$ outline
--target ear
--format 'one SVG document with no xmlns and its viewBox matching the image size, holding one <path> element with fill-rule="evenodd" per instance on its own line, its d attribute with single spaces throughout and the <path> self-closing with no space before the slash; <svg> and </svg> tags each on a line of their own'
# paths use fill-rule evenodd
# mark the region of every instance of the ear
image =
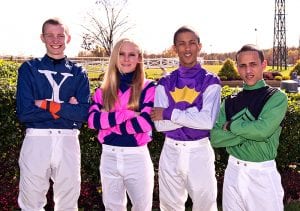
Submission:
<svg viewBox="0 0 300 211">
<path fill-rule="evenodd" d="M 69 44 L 71 40 L 71 35 L 67 35 L 66 43 Z"/>
<path fill-rule="evenodd" d="M 202 43 L 200 43 L 198 44 L 199 50 L 200 52 L 202 48 Z"/>
<path fill-rule="evenodd" d="M 45 43 L 44 35 L 42 33 L 40 36 L 41 41 L 44 43 Z"/>
<path fill-rule="evenodd" d="M 176 45 L 173 45 L 172 48 L 175 53 L 178 54 L 177 48 Z"/>
<path fill-rule="evenodd" d="M 267 66 L 267 60 L 264 60 L 262 63 L 263 70 L 265 70 Z"/>
</svg>

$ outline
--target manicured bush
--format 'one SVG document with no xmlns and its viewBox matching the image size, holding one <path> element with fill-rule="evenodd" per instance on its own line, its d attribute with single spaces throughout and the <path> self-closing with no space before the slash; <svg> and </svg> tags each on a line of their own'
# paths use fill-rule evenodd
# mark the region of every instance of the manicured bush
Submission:
<svg viewBox="0 0 300 211">
<path fill-rule="evenodd" d="M 218 74 L 219 77 L 225 79 L 226 76 L 227 80 L 235 80 L 240 79 L 239 75 L 238 74 L 237 69 L 236 69 L 234 61 L 231 59 L 227 59 L 224 63 L 220 70 Z"/>
<path fill-rule="evenodd" d="M 219 76 L 220 80 L 223 81 L 227 81 L 228 80 L 226 76 Z"/>
</svg>

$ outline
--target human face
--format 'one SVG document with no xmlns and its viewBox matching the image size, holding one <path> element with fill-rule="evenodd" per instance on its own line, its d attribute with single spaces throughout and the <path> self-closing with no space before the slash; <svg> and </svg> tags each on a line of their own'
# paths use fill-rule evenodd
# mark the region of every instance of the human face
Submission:
<svg viewBox="0 0 300 211">
<path fill-rule="evenodd" d="M 178 34 L 175 42 L 174 49 L 177 54 L 178 54 L 179 60 L 181 65 L 185 67 L 193 67 L 197 62 L 197 57 L 201 49 L 201 43 L 199 43 L 195 34 L 191 32 L 184 32 L 179 34 Z"/>
<path fill-rule="evenodd" d="M 137 67 L 138 63 L 140 63 L 142 59 L 141 58 L 138 47 L 132 43 L 128 42 L 124 42 L 121 46 L 119 51 L 118 62 L 118 68 L 121 73 L 129 73 L 135 71 L 136 67 Z"/>
<path fill-rule="evenodd" d="M 260 61 L 258 52 L 254 51 L 245 51 L 238 54 L 237 59 L 237 68 L 241 78 L 247 85 L 251 86 L 255 85 L 258 81 L 263 79 L 263 72 L 265 69 L 267 64 L 266 60 L 262 61 Z"/>
<path fill-rule="evenodd" d="M 70 42 L 71 38 L 70 35 L 67 34 L 63 25 L 60 25 L 46 24 L 44 29 L 44 33 L 42 34 L 41 35 L 41 39 L 45 44 L 47 52 L 47 55 L 55 59 L 60 59 L 64 57 L 64 51 L 66 47 L 66 44 Z"/>
</svg>

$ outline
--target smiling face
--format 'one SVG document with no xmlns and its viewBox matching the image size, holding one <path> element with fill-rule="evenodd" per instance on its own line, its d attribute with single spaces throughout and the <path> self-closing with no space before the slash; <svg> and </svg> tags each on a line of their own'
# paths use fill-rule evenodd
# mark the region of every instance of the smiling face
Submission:
<svg viewBox="0 0 300 211">
<path fill-rule="evenodd" d="M 69 34 L 67 33 L 65 28 L 63 25 L 59 24 L 48 24 L 50 23 L 46 24 L 43 30 L 44 30 L 40 37 L 41 37 L 42 42 L 44 42 L 46 47 L 47 53 L 48 56 L 55 59 L 60 59 L 64 57 L 64 51 L 66 47 L 66 44 L 70 42 L 71 38 Z"/>
<path fill-rule="evenodd" d="M 187 31 L 188 32 L 182 32 L 177 35 L 175 40 L 174 49 L 178 55 L 179 59 L 181 65 L 185 67 L 193 67 L 197 62 L 197 58 L 199 53 L 201 49 L 201 43 L 199 43 L 198 39 L 195 33 Z"/>
<path fill-rule="evenodd" d="M 237 56 L 237 68 L 240 75 L 240 76 L 247 85 L 251 86 L 255 85 L 258 81 L 263 79 L 263 72 L 265 69 L 267 64 L 266 60 L 262 61 L 260 60 L 259 55 L 257 51 L 242 51 L 244 52 L 240 52 Z"/>
<path fill-rule="evenodd" d="M 123 73 L 129 73 L 135 71 L 138 64 L 138 63 L 142 62 L 141 54 L 139 48 L 134 44 L 130 42 L 125 42 L 127 41 L 123 42 L 119 50 L 118 61 L 117 63 L 119 71 Z"/>
</svg>

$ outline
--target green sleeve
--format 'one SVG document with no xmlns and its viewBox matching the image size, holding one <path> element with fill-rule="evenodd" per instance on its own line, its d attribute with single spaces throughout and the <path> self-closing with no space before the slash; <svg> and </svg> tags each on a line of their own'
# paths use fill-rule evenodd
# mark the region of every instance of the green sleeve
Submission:
<svg viewBox="0 0 300 211">
<path fill-rule="evenodd" d="M 221 147 L 225 147 L 238 145 L 238 144 L 242 143 L 242 138 L 234 134 L 230 131 L 225 131 L 223 130 L 223 126 L 226 121 L 225 107 L 225 103 L 223 102 L 221 106 L 219 115 L 217 119 L 216 123 L 211 131 L 211 138 L 210 136 L 211 141 L 211 145 L 216 148 Z"/>
<path fill-rule="evenodd" d="M 285 115 L 287 108 L 288 104 L 287 97 L 282 91 L 278 91 L 269 99 L 263 108 L 257 120 L 253 119 L 252 115 L 248 114 L 247 116 L 251 116 L 251 119 L 242 117 L 235 120 L 231 122 L 230 128 L 231 132 L 236 135 L 250 140 L 257 141 L 269 141 L 268 137 L 270 137 L 278 128 Z"/>
</svg>

